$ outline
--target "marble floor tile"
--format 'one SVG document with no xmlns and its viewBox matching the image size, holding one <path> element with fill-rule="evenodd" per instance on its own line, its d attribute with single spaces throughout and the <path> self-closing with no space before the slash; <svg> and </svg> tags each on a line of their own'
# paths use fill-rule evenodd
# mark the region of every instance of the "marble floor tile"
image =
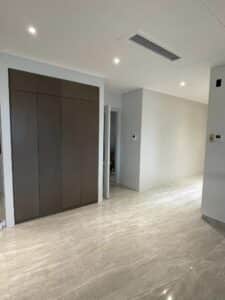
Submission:
<svg viewBox="0 0 225 300">
<path fill-rule="evenodd" d="M 30 300 L 34 299 L 43 300 L 53 299 L 106 300 L 149 300 L 153 299 L 168 300 L 225 300 L 225 229 L 214 224 L 210 224 L 201 218 L 201 199 L 202 183 L 200 179 L 193 178 L 176 185 L 172 185 L 142 193 L 134 192 L 126 189 L 115 187 L 112 192 L 112 199 L 104 201 L 101 205 L 92 205 L 52 216 L 21 224 L 11 229 L 0 232 L 0 299 Z"/>
</svg>

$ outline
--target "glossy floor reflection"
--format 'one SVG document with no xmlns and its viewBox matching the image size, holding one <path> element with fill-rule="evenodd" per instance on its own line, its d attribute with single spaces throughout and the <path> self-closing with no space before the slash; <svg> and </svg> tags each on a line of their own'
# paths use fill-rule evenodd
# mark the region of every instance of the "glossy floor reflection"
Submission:
<svg viewBox="0 0 225 300">
<path fill-rule="evenodd" d="M 225 300 L 225 231 L 202 220 L 200 208 L 201 190 L 201 181 L 197 179 L 192 179 L 175 186 L 170 186 L 140 194 L 128 190 L 116 188 L 113 191 L 113 199 L 105 202 L 101 205 L 93 205 L 53 216 L 22 224 L 13 229 L 6 230 L 0 233 L 0 299 L 39 299 L 71 299 L 94 300 L 102 299 L 113 300 L 148 299 L 183 300 Z"/>
</svg>

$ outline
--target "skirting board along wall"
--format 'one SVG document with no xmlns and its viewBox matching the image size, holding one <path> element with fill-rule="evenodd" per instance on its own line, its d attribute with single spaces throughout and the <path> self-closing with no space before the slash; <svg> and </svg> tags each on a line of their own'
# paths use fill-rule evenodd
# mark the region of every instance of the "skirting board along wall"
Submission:
<svg viewBox="0 0 225 300">
<path fill-rule="evenodd" d="M 4 53 L 0 53 L 0 98 L 1 110 L 2 132 L 2 141 L 3 163 L 4 189 L 5 214 L 6 218 L 6 226 L 11 227 L 15 225 L 14 210 L 13 187 L 11 145 L 11 136 L 10 117 L 9 98 L 8 69 L 10 68 L 34 73 L 77 82 L 91 85 L 99 87 L 100 91 L 99 110 L 99 157 L 98 180 L 98 187 L 99 197 L 98 202 L 102 202 L 102 187 L 103 165 L 103 129 L 104 107 L 104 79 L 102 78 L 59 67 L 44 63 Z"/>
</svg>

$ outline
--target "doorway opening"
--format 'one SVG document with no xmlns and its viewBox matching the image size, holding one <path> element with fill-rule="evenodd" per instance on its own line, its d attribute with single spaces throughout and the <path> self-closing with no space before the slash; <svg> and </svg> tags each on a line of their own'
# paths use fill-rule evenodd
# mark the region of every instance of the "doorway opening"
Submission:
<svg viewBox="0 0 225 300">
<path fill-rule="evenodd" d="M 113 111 L 112 109 L 111 113 L 111 117 L 110 136 L 110 186 L 114 186 L 118 184 L 119 182 L 119 166 L 118 162 L 119 154 L 118 150 L 119 144 L 118 138 L 119 134 L 118 135 L 119 123 L 118 125 L 119 117 L 118 119 L 119 112 L 117 111 Z"/>
<path fill-rule="evenodd" d="M 104 180 L 104 198 L 109 200 L 110 196 L 110 189 L 118 185 L 120 181 L 120 110 L 112 108 L 109 105 L 105 106 L 104 121 Z"/>
</svg>

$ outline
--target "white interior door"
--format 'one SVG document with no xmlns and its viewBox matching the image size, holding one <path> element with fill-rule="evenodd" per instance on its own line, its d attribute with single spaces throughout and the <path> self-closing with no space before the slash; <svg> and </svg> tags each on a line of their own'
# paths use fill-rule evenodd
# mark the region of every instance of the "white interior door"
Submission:
<svg viewBox="0 0 225 300">
<path fill-rule="evenodd" d="M 106 105 L 104 108 L 104 167 L 103 186 L 103 195 L 105 199 L 109 199 L 110 197 L 110 136 L 111 116 L 111 107 L 110 105 Z"/>
</svg>

